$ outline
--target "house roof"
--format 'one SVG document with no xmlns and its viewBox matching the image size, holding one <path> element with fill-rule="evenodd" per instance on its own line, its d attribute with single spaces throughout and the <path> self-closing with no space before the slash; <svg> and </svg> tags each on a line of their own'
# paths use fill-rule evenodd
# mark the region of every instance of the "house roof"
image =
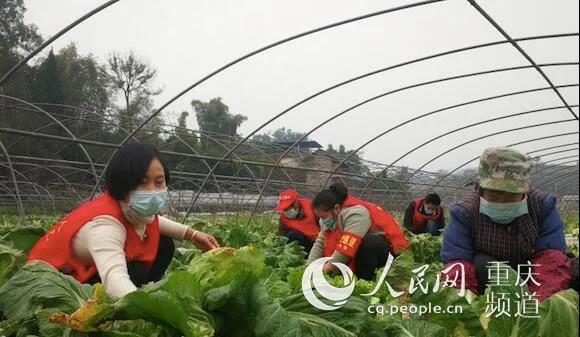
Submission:
<svg viewBox="0 0 580 337">
<path fill-rule="evenodd" d="M 308 141 L 302 141 L 300 142 L 295 146 L 304 149 L 319 149 L 323 147 L 316 141 L 310 140 L 306 140 Z M 282 148 L 287 148 L 292 146 L 295 142 L 291 141 L 286 141 L 282 142 L 274 142 L 275 145 Z"/>
</svg>

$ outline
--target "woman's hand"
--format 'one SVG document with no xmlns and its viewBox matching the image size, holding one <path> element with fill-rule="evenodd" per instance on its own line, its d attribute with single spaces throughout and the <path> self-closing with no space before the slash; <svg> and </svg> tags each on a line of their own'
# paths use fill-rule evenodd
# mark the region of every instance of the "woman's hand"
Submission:
<svg viewBox="0 0 580 337">
<path fill-rule="evenodd" d="M 323 268 L 323 271 L 330 274 L 334 274 L 338 272 L 338 267 L 337 269 L 331 261 L 327 261 L 329 262 L 326 262 Z"/>
<path fill-rule="evenodd" d="M 194 245 L 200 249 L 205 252 L 216 248 L 219 248 L 220 246 L 216 239 L 211 235 L 206 233 L 200 232 L 199 231 L 195 237 L 194 237 L 193 241 Z"/>
<path fill-rule="evenodd" d="M 220 246 L 216 239 L 212 235 L 195 230 L 189 228 L 186 234 L 186 238 L 194 244 L 198 248 L 204 252 L 217 248 L 221 247 Z"/>
</svg>

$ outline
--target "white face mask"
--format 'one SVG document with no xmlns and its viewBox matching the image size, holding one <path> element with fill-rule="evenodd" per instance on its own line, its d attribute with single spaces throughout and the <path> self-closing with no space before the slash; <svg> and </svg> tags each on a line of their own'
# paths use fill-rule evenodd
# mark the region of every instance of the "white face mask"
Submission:
<svg viewBox="0 0 580 337">
<path fill-rule="evenodd" d="M 436 212 L 436 210 L 431 210 L 425 207 L 423 207 L 423 210 L 426 215 L 434 215 Z"/>
<path fill-rule="evenodd" d="M 135 191 L 131 192 L 130 197 L 130 201 L 129 206 L 138 213 L 143 216 L 149 217 L 155 214 L 167 203 L 168 199 L 168 195 L 167 188 L 154 191 Z"/>
</svg>

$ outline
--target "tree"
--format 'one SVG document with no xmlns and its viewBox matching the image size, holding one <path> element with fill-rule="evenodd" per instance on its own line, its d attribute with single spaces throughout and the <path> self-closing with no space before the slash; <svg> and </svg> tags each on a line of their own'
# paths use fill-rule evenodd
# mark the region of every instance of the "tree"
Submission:
<svg viewBox="0 0 580 337">
<path fill-rule="evenodd" d="M 270 134 L 266 133 L 262 134 L 258 134 L 253 136 L 252 140 L 258 143 L 263 143 L 267 144 L 272 143 L 272 138 Z"/>
<path fill-rule="evenodd" d="M 0 0 L 0 53 L 2 54 L 10 52 L 18 55 L 32 51 L 42 43 L 42 37 L 38 34 L 36 25 L 26 25 L 24 22 L 24 13 L 26 9 L 22 0 Z"/>
<path fill-rule="evenodd" d="M 22 59 L 25 54 L 33 50 L 42 43 L 42 38 L 37 32 L 36 26 L 32 25 L 26 25 L 24 22 L 24 14 L 26 10 L 22 0 L 0 0 L 0 77 L 5 74 Z M 18 72 L 14 73 L 10 79 L 0 87 L 0 93 L 28 100 L 31 98 L 31 85 L 34 81 L 33 74 L 33 70 L 29 65 L 24 65 Z M 0 116 L 0 119 L 5 119 L 5 116 Z"/>
<path fill-rule="evenodd" d="M 187 125 L 186 127 L 187 121 L 187 117 L 189 116 L 189 112 L 183 110 L 178 119 L 178 125 L 176 128 L 176 133 L 179 133 L 180 129 L 182 131 L 187 129 Z"/>
<path fill-rule="evenodd" d="M 478 170 L 477 168 L 465 168 L 467 169 L 460 170 L 458 173 L 458 175 L 469 178 L 471 178 L 475 176 L 477 176 Z"/>
<path fill-rule="evenodd" d="M 247 120 L 247 117 L 240 114 L 231 114 L 227 105 L 223 103 L 220 97 L 211 99 L 208 103 L 197 100 L 193 100 L 191 104 L 196 115 L 197 122 L 201 131 L 207 133 L 211 133 L 233 137 L 238 137 L 237 131 L 241 124 Z"/>
<path fill-rule="evenodd" d="M 295 131 L 289 128 L 283 127 L 277 129 L 272 132 L 268 132 L 263 134 L 254 135 L 253 140 L 257 142 L 267 143 L 278 142 L 294 142 L 302 138 L 306 134 L 301 132 Z M 307 136 L 304 140 L 308 140 Z"/>
<path fill-rule="evenodd" d="M 111 121 L 110 114 L 113 110 L 113 105 L 107 76 L 105 76 L 105 66 L 101 64 L 90 54 L 85 56 L 79 55 L 75 44 L 72 43 L 60 50 L 56 56 L 58 73 L 62 84 L 63 103 L 74 108 L 59 108 L 59 114 L 74 117 L 67 125 L 72 126 L 77 134 L 89 139 L 114 143 L 118 141 L 108 125 Z M 82 157 L 79 146 L 70 146 L 69 153 L 76 150 L 76 156 Z M 105 153 L 106 149 L 95 148 L 94 153 L 96 157 Z"/>
<path fill-rule="evenodd" d="M 200 136 L 201 152 L 206 155 L 215 156 L 222 156 L 227 150 L 215 141 L 224 142 L 231 141 L 231 138 L 238 138 L 239 136 L 237 131 L 243 122 L 248 118 L 240 114 L 233 114 L 229 112 L 229 107 L 223 103 L 220 97 L 211 99 L 208 103 L 197 100 L 193 100 L 191 104 L 196 116 L 197 121 L 201 134 Z M 241 164 L 235 163 L 221 163 L 215 173 L 217 174 L 230 175 L 238 175 L 241 168 Z"/>
<path fill-rule="evenodd" d="M 189 112 L 183 111 L 178 119 L 178 125 L 175 129 L 175 134 L 181 138 L 181 140 L 188 144 L 190 146 L 194 148 L 197 146 L 197 137 L 193 131 L 187 128 L 187 119 L 189 115 Z M 191 152 L 190 148 L 188 152 Z"/>
<path fill-rule="evenodd" d="M 294 142 L 302 138 L 305 134 L 305 133 L 298 132 L 288 128 L 283 127 L 276 130 L 272 133 L 272 137 L 274 142 Z M 304 140 L 308 140 L 307 136 Z"/>
<path fill-rule="evenodd" d="M 151 110 L 153 104 L 152 97 L 159 94 L 163 91 L 152 87 L 157 71 L 150 65 L 138 57 L 132 51 L 127 54 L 112 53 L 107 60 L 107 75 L 111 88 L 120 92 L 122 96 L 124 106 L 118 109 L 120 124 L 130 129 L 136 126 L 134 122 L 143 118 L 143 115 Z"/>
<path fill-rule="evenodd" d="M 63 96 L 63 91 L 61 79 L 58 72 L 57 61 L 52 49 L 46 58 L 39 67 L 34 84 L 34 101 L 41 103 L 55 103 L 60 104 L 64 103 Z"/>
<path fill-rule="evenodd" d="M 58 69 L 62 81 L 64 100 L 65 104 L 86 109 L 90 111 L 98 112 L 101 117 L 112 108 L 112 103 L 110 98 L 111 92 L 106 74 L 106 67 L 102 65 L 90 54 L 86 56 L 79 55 L 75 44 L 71 43 L 66 47 L 60 50 L 56 57 Z M 93 115 L 93 119 L 98 117 Z"/>
<path fill-rule="evenodd" d="M 187 119 L 189 116 L 189 112 L 183 110 L 178 119 L 178 123 L 174 128 L 173 134 L 167 138 L 164 148 L 166 148 L 174 152 L 193 154 L 197 153 L 198 145 L 198 136 L 194 131 L 187 128 Z M 203 172 L 207 169 L 200 160 L 193 160 L 189 157 L 175 156 L 170 156 L 166 159 L 168 165 L 178 171 L 197 172 Z"/>
<path fill-rule="evenodd" d="M 400 198 L 403 200 L 407 200 L 411 197 L 407 194 L 409 194 L 410 184 L 409 186 L 410 181 L 407 181 L 413 174 L 407 166 L 404 166 L 399 168 L 395 174 L 391 177 L 397 182 L 394 182 L 394 187 L 395 191 L 398 191 L 402 194 L 391 196 L 395 198 Z"/>
</svg>

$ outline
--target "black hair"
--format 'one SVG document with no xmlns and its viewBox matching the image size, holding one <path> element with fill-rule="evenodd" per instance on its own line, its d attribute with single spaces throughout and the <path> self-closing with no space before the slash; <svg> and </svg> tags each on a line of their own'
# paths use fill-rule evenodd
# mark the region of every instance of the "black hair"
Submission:
<svg viewBox="0 0 580 337">
<path fill-rule="evenodd" d="M 314 199 L 313 198 L 312 207 L 315 209 L 321 208 L 325 211 L 329 211 L 337 204 L 342 205 L 348 196 L 348 190 L 344 184 L 340 182 L 335 182 L 337 183 L 332 184 L 329 188 L 318 193 Z"/>
<path fill-rule="evenodd" d="M 117 200 L 124 200 L 130 192 L 134 190 L 142 183 L 150 164 L 154 159 L 158 159 L 161 163 L 164 169 L 166 183 L 169 183 L 169 170 L 161 158 L 158 150 L 152 145 L 140 143 L 128 143 L 116 151 L 112 157 L 106 169 L 105 178 L 105 189 L 111 196 Z"/>
<path fill-rule="evenodd" d="M 436 206 L 440 206 L 441 202 L 441 199 L 439 195 L 435 193 L 431 193 L 427 195 L 424 200 L 427 203 L 432 204 Z"/>
</svg>

